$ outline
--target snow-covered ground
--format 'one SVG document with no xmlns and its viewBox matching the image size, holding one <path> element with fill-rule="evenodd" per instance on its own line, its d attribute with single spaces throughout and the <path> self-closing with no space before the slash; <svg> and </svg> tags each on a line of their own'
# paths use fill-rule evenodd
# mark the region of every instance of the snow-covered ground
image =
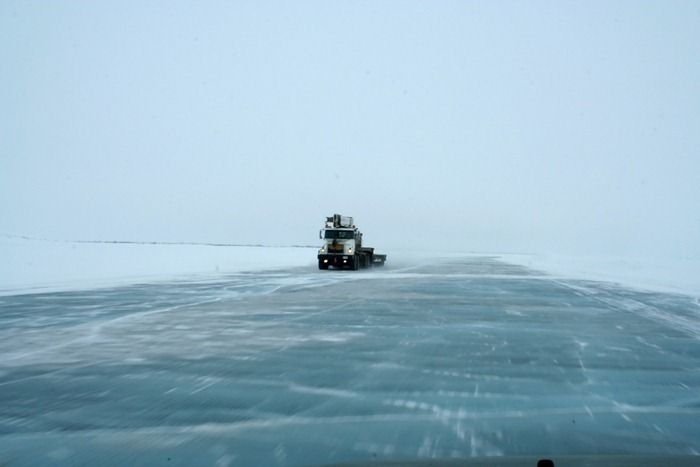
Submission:
<svg viewBox="0 0 700 467">
<path fill-rule="evenodd" d="M 700 259 L 648 258 L 602 257 L 580 256 L 527 255 L 509 254 L 499 256 L 503 261 L 513 264 L 517 264 L 563 278 L 597 280 L 607 282 L 613 282 L 639 289 L 673 293 L 680 293 L 692 295 L 700 295 Z"/>
<path fill-rule="evenodd" d="M 145 281 L 149 282 L 193 275 L 201 276 L 218 275 L 222 273 L 270 269 L 311 264 L 315 262 L 315 250 L 308 248 L 280 247 L 248 247 L 148 244 L 80 243 L 1 238 L 0 245 L 0 294 L 4 295 L 27 292 L 101 287 Z"/>
<path fill-rule="evenodd" d="M 81 243 L 10 238 L 0 238 L 0 295 L 32 292 L 101 287 L 197 276 L 204 277 L 242 271 L 278 269 L 297 266 L 314 266 L 316 253 L 313 248 L 224 246 L 155 244 Z M 584 279 L 618 283 L 627 286 L 645 290 L 700 295 L 700 260 L 684 259 L 605 258 L 597 257 L 513 254 L 473 254 L 473 256 L 495 256 L 508 263 L 521 265 L 554 276 L 567 279 Z M 382 253 L 389 253 L 389 267 L 411 267 L 417 264 L 427 264 L 441 259 L 467 256 L 467 253 L 406 250 L 387 251 L 382 248 Z"/>
</svg>

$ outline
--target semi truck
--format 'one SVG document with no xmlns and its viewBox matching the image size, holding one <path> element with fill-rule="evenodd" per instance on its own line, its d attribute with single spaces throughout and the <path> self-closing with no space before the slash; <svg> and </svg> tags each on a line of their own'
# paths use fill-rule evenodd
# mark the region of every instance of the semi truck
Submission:
<svg viewBox="0 0 700 467">
<path fill-rule="evenodd" d="M 319 233 L 319 238 L 323 240 L 323 244 L 318 252 L 318 264 L 320 270 L 335 269 L 346 269 L 355 270 L 384 265 L 387 256 L 382 254 L 376 254 L 373 248 L 362 246 L 362 234 L 354 224 L 352 217 L 335 214 L 327 218 L 323 228 Z"/>
</svg>

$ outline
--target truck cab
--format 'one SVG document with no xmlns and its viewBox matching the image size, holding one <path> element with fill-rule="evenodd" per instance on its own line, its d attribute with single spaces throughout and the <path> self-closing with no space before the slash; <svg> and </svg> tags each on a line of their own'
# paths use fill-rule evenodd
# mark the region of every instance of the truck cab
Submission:
<svg viewBox="0 0 700 467">
<path fill-rule="evenodd" d="M 319 233 L 319 237 L 324 241 L 318 252 L 319 269 L 348 269 L 355 270 L 376 265 L 383 265 L 386 255 L 374 255 L 374 248 L 362 248 L 362 234 L 353 222 L 353 218 L 335 214 L 327 218 L 324 228 Z"/>
</svg>

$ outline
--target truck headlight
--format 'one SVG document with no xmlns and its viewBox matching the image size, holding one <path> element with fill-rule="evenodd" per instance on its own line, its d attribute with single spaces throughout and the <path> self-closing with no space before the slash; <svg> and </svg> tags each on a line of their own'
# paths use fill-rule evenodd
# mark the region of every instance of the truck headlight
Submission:
<svg viewBox="0 0 700 467">
<path fill-rule="evenodd" d="M 348 250 L 348 253 L 352 254 L 353 250 L 353 249 L 351 246 Z"/>
</svg>

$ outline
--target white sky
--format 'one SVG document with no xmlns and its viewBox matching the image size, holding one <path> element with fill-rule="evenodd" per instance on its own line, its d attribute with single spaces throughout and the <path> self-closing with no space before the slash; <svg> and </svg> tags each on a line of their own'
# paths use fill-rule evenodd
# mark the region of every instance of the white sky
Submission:
<svg viewBox="0 0 700 467">
<path fill-rule="evenodd" d="M 669 1 L 375 1 L 319 2 L 21 1 L 0 1 L 0 232 L 55 238 L 296 243 L 315 243 L 324 216 L 337 212 L 354 216 L 368 243 L 386 250 L 396 246 L 424 248 L 428 243 L 453 250 L 684 257 L 700 256 L 700 2 Z"/>
</svg>

